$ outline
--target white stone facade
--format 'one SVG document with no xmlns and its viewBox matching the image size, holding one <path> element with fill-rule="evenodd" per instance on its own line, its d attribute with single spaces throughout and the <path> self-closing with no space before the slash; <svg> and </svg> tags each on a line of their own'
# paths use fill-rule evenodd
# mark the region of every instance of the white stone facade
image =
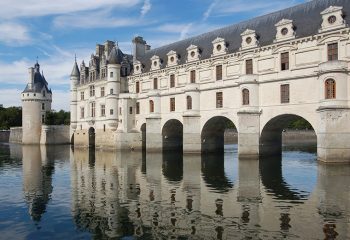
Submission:
<svg viewBox="0 0 350 240">
<path fill-rule="evenodd" d="M 315 29 L 314 34 L 299 37 L 295 21 L 291 19 L 281 18 L 268 27 L 275 30 L 274 39 L 269 43 L 259 42 L 259 30 L 246 28 L 241 31 L 241 45 L 231 52 L 229 39 L 218 35 L 209 42 L 211 52 L 209 57 L 202 57 L 201 51 L 206 52 L 194 43 L 179 49 L 186 54 L 179 55 L 180 50 L 172 49 L 163 56 L 153 55 L 146 61 L 144 57 L 149 49 L 143 40 L 145 50 L 136 57 L 133 72 L 126 77 L 119 76 L 122 64 L 107 64 L 107 78 L 102 78 L 82 84 L 75 84 L 72 76 L 72 112 L 76 111 L 76 119 L 72 118 L 72 134 L 77 145 L 88 145 L 88 128 L 93 127 L 96 132 L 96 145 L 126 148 L 139 148 L 142 141 L 141 127 L 146 123 L 146 134 L 147 150 L 160 150 L 165 136 L 162 133 L 164 125 L 170 120 L 177 120 L 183 125 L 183 134 L 184 152 L 200 152 L 203 141 L 203 129 L 210 119 L 218 116 L 227 118 L 236 126 L 239 136 L 239 156 L 255 157 L 264 152 L 262 146 L 274 148 L 281 139 L 275 134 L 285 128 L 286 122 L 301 116 L 313 126 L 318 138 L 318 155 L 320 160 L 336 162 L 350 161 L 350 89 L 348 76 L 350 55 L 350 31 L 341 13 L 343 6 L 317 12 L 320 19 L 327 19 L 329 26 L 324 22 Z M 95 103 L 96 115 L 92 118 L 91 103 Z M 95 86 L 95 96 L 89 96 L 89 88 Z M 101 87 L 105 87 L 105 96 L 100 95 Z M 103 104 L 105 108 L 105 117 L 101 113 Z M 123 147 L 118 142 L 119 137 L 123 139 Z M 84 107 L 84 118 L 79 117 Z M 243 92 L 247 93 L 248 98 L 243 98 Z M 188 102 L 189 96 L 192 102 L 190 108 Z M 84 100 L 80 97 L 84 91 Z M 326 82 L 333 79 L 334 83 Z M 139 44 L 135 49 L 141 49 Z M 111 78 L 109 72 L 114 72 Z"/>
</svg>

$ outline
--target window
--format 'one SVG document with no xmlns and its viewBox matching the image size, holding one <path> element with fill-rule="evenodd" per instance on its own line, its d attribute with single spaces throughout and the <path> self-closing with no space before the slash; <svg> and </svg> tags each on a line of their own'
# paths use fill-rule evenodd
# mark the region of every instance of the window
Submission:
<svg viewBox="0 0 350 240">
<path fill-rule="evenodd" d="M 113 76 L 113 72 L 110 72 L 110 76 L 112 79 Z"/>
<path fill-rule="evenodd" d="M 110 109 L 110 115 L 113 115 L 114 113 L 113 109 Z"/>
<path fill-rule="evenodd" d="M 242 104 L 245 105 L 249 105 L 249 90 L 247 89 L 243 89 L 242 92 Z"/>
<path fill-rule="evenodd" d="M 96 96 L 95 95 L 95 86 L 91 85 L 93 86 L 90 86 L 90 97 Z"/>
<path fill-rule="evenodd" d="M 325 98 L 328 99 L 332 99 L 336 98 L 336 83 L 334 79 L 327 79 L 325 82 Z"/>
<path fill-rule="evenodd" d="M 150 100 L 149 103 L 150 112 L 153 113 L 154 111 L 154 104 L 153 100 Z"/>
<path fill-rule="evenodd" d="M 140 86 L 138 80 L 136 83 L 136 93 L 139 93 L 140 91 Z"/>
<path fill-rule="evenodd" d="M 338 60 L 338 43 L 334 43 L 332 44 L 328 44 L 328 61 Z"/>
<path fill-rule="evenodd" d="M 253 63 L 252 59 L 248 59 L 250 60 L 246 60 L 246 74 L 253 74 Z"/>
<path fill-rule="evenodd" d="M 80 118 L 83 119 L 84 117 L 84 107 L 80 108 Z"/>
<path fill-rule="evenodd" d="M 196 71 L 195 70 L 191 70 L 190 75 L 190 83 L 195 83 L 196 81 Z"/>
<path fill-rule="evenodd" d="M 155 78 L 153 80 L 153 87 L 154 89 L 158 89 L 158 80 L 159 79 Z"/>
<path fill-rule="evenodd" d="M 119 107 L 119 114 L 122 115 L 122 109 L 123 108 Z"/>
<path fill-rule="evenodd" d="M 45 111 L 45 103 L 42 103 L 42 107 L 41 105 L 43 111 L 44 109 Z"/>
<path fill-rule="evenodd" d="M 140 103 L 138 102 L 136 102 L 136 114 L 140 114 Z"/>
<path fill-rule="evenodd" d="M 110 93 L 112 96 L 113 93 L 113 89 L 110 89 Z"/>
<path fill-rule="evenodd" d="M 290 69 L 289 68 L 289 52 L 284 52 L 286 53 L 281 53 L 281 69 L 282 71 Z"/>
<path fill-rule="evenodd" d="M 175 98 L 170 98 L 170 110 L 171 112 L 175 111 Z"/>
<path fill-rule="evenodd" d="M 175 86 L 175 75 L 173 74 L 171 75 L 170 76 L 170 88 L 176 87 Z"/>
<path fill-rule="evenodd" d="M 216 65 L 216 80 L 222 80 L 222 65 L 218 65 L 217 67 Z"/>
<path fill-rule="evenodd" d="M 91 117 L 95 117 L 95 102 L 92 102 L 91 105 Z"/>
<path fill-rule="evenodd" d="M 47 96 L 46 95 L 46 91 L 44 89 L 43 93 L 43 97 Z"/>
<path fill-rule="evenodd" d="M 132 114 L 133 112 L 133 108 L 131 107 L 129 107 L 129 114 Z"/>
<path fill-rule="evenodd" d="M 281 102 L 282 103 L 289 103 L 289 84 L 284 84 L 280 86 Z"/>
<path fill-rule="evenodd" d="M 217 92 L 216 95 L 216 108 L 222 108 L 223 106 L 223 93 L 221 92 Z"/>
<path fill-rule="evenodd" d="M 101 87 L 100 91 L 101 97 L 104 97 L 105 95 L 105 88 L 103 87 Z"/>
<path fill-rule="evenodd" d="M 45 123 L 45 115 L 42 115 L 42 120 L 41 118 L 42 123 Z"/>
<path fill-rule="evenodd" d="M 81 100 L 84 100 L 84 92 L 80 92 Z"/>
<path fill-rule="evenodd" d="M 187 110 L 191 110 L 192 108 L 192 97 L 191 96 L 187 96 L 186 98 L 187 106 Z"/>
<path fill-rule="evenodd" d="M 105 115 L 105 105 L 101 105 L 101 116 L 104 117 Z"/>
</svg>

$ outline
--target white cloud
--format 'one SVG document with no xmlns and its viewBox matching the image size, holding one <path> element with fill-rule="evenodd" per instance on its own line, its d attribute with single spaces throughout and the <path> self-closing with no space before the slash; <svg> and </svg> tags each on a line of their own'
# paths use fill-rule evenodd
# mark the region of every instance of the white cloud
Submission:
<svg viewBox="0 0 350 240">
<path fill-rule="evenodd" d="M 5 107 L 17 106 L 21 106 L 21 103 L 20 94 L 23 90 L 15 88 L 9 88 L 5 89 L 0 89 L 0 103 Z"/>
<path fill-rule="evenodd" d="M 151 0 L 145 0 L 143 5 L 141 9 L 141 17 L 145 16 L 151 9 L 152 5 L 150 1 Z"/>
<path fill-rule="evenodd" d="M 57 90 L 53 90 L 52 101 L 52 109 L 57 111 L 61 110 L 70 111 L 70 93 L 69 91 Z"/>
<path fill-rule="evenodd" d="M 230 14 L 239 13 L 254 12 L 254 15 L 266 13 L 275 11 L 289 7 L 294 5 L 298 2 L 295 0 L 286 1 L 284 0 L 272 0 L 268 1 L 262 0 L 237 0 L 233 1 L 229 0 L 225 0 L 217 1 L 219 0 L 214 0 L 209 6 L 203 15 L 203 20 L 207 20 L 209 16 L 214 15 L 226 15 Z"/>
<path fill-rule="evenodd" d="M 207 20 L 214 8 L 217 4 L 218 1 L 217 0 L 213 0 L 213 1 L 209 6 L 208 8 L 203 15 L 203 21 Z"/>
<path fill-rule="evenodd" d="M 110 7 L 123 8 L 131 7 L 137 5 L 141 0 L 127 0 L 129 1 L 121 0 L 68 0 L 57 0 L 53 1 L 41 0 L 15 0 L 15 4 L 13 0 L 0 0 L 0 18 L 4 18 L 11 19 L 21 17 L 30 17 L 41 16 L 56 15 L 65 14 L 83 11 L 88 11 Z M 91 19 L 92 21 L 95 19 Z"/>
<path fill-rule="evenodd" d="M 96 11 L 92 12 L 88 12 L 77 14 L 71 14 L 59 16 L 55 18 L 53 22 L 55 27 L 62 28 L 97 28 L 101 27 L 105 28 L 116 27 L 130 26 L 138 24 L 140 20 L 133 18 L 123 17 L 117 18 L 112 16 L 111 9 L 106 9 L 104 10 Z"/>
<path fill-rule="evenodd" d="M 32 42 L 29 29 L 25 26 L 18 23 L 10 22 L 2 22 L 4 23 L 0 23 L 0 42 L 1 42 L 7 45 L 14 46 L 21 46 L 26 45 Z"/>
</svg>

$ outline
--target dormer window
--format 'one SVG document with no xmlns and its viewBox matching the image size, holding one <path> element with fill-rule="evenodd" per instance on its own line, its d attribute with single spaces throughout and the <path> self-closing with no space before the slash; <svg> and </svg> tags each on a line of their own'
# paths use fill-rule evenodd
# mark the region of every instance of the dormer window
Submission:
<svg viewBox="0 0 350 240">
<path fill-rule="evenodd" d="M 255 30 L 247 29 L 241 34 L 242 39 L 241 48 L 242 50 L 251 48 L 256 47 L 258 46 L 258 42 L 256 32 L 255 34 Z"/>
<path fill-rule="evenodd" d="M 161 61 L 159 57 L 159 56 L 154 55 L 151 59 L 152 64 L 151 69 L 152 70 L 159 70 L 161 66 Z"/>
<path fill-rule="evenodd" d="M 295 38 L 295 33 L 294 29 L 293 21 L 288 19 L 282 19 L 277 23 L 275 24 L 276 30 L 276 35 L 275 42 L 283 41 L 293 39 Z"/>
<path fill-rule="evenodd" d="M 187 62 L 190 62 L 199 60 L 200 56 L 200 52 L 198 47 L 194 45 L 190 45 L 186 50 L 187 50 Z"/>
<path fill-rule="evenodd" d="M 136 60 L 134 64 L 135 68 L 134 67 L 135 70 L 133 71 L 137 74 L 141 74 L 142 72 L 142 65 L 140 61 Z"/>
<path fill-rule="evenodd" d="M 281 31 L 281 34 L 284 36 L 286 36 L 288 33 L 289 32 L 287 28 L 283 28 Z"/>
<path fill-rule="evenodd" d="M 344 19 L 343 11 L 343 7 L 335 6 L 330 6 L 330 7 L 321 12 L 322 18 L 323 19 L 321 27 L 319 31 L 319 32 L 323 32 L 337 29 L 346 27 L 346 23 Z"/>
<path fill-rule="evenodd" d="M 173 66 L 178 64 L 179 57 L 175 51 L 170 51 L 170 53 L 169 51 L 167 55 L 168 57 L 168 64 L 166 65 L 170 66 Z"/>
<path fill-rule="evenodd" d="M 336 16 L 333 15 L 328 18 L 328 23 L 330 24 L 334 24 L 335 23 L 337 19 Z"/>
<path fill-rule="evenodd" d="M 224 39 L 222 38 L 216 38 L 213 42 L 212 40 L 213 48 L 213 53 L 212 55 L 214 56 L 224 54 L 228 53 L 227 52 L 226 43 Z"/>
</svg>

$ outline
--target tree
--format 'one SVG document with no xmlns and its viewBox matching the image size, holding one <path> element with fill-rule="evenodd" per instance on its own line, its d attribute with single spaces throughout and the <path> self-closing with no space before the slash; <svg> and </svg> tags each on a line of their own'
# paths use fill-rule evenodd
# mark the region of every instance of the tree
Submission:
<svg viewBox="0 0 350 240">
<path fill-rule="evenodd" d="M 0 107 L 0 130 L 7 130 L 11 128 L 12 127 L 17 127 L 22 126 L 22 111 L 21 107 L 7 107 L 9 108 Z"/>
<path fill-rule="evenodd" d="M 69 125 L 70 123 L 70 112 L 67 112 L 63 110 L 61 110 L 57 112 L 53 110 L 51 111 L 46 112 L 45 124 L 48 125 Z"/>
</svg>

